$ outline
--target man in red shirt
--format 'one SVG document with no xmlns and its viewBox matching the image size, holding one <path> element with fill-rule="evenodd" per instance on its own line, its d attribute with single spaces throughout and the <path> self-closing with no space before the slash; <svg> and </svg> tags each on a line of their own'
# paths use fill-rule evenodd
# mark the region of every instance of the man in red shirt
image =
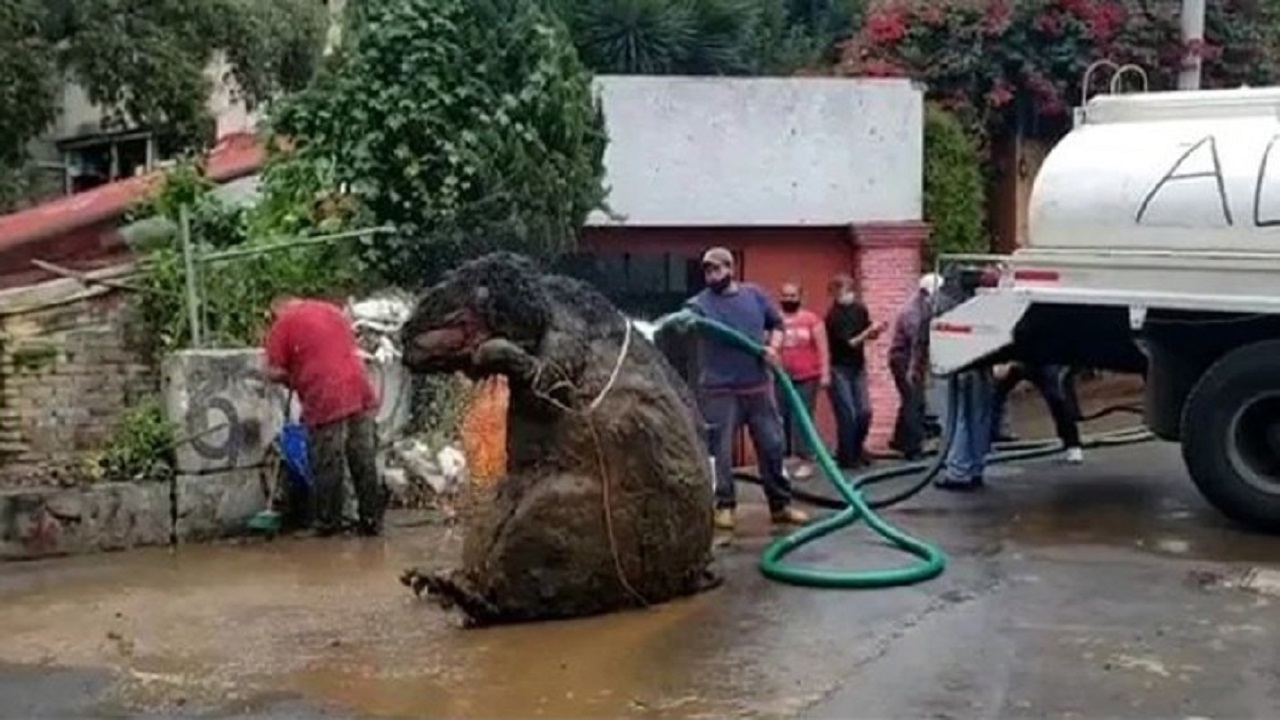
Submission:
<svg viewBox="0 0 1280 720">
<path fill-rule="evenodd" d="M 268 378 L 293 390 L 302 406 L 302 421 L 308 429 L 310 463 L 315 485 L 312 495 L 317 533 L 325 536 L 342 531 L 345 474 L 349 471 L 357 496 L 359 519 L 358 531 L 364 535 L 380 535 L 387 497 L 379 477 L 376 462 L 377 437 L 374 413 L 379 401 L 366 373 L 351 323 L 341 308 L 323 300 L 286 298 L 272 304 L 272 322 L 266 336 L 265 349 Z"/>
<path fill-rule="evenodd" d="M 828 341 L 823 318 L 803 307 L 803 291 L 798 283 L 788 283 L 781 286 L 779 298 L 783 320 L 783 339 L 780 353 L 782 365 L 795 386 L 810 416 L 814 414 L 819 389 L 828 389 L 831 380 Z M 786 435 L 787 455 L 804 461 L 792 470 L 797 479 L 804 479 L 812 475 L 813 451 L 800 435 L 800 425 L 779 386 L 778 400 Z"/>
</svg>

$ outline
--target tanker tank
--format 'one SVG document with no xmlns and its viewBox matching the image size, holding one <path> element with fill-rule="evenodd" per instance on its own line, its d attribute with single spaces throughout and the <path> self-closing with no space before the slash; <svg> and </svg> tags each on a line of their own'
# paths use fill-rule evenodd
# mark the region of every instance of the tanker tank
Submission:
<svg viewBox="0 0 1280 720">
<path fill-rule="evenodd" d="M 1083 109 L 1083 121 L 1048 154 L 1034 182 L 1030 203 L 1027 247 L 1033 251 L 1132 250 L 1151 251 L 1280 252 L 1280 87 L 1212 91 L 1097 96 Z"/>
</svg>

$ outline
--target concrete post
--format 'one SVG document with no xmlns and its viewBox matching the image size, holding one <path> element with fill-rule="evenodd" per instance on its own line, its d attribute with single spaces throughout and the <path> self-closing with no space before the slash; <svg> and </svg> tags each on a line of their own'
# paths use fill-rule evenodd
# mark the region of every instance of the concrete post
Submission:
<svg viewBox="0 0 1280 720">
<path fill-rule="evenodd" d="M 1206 6 L 1205 0 L 1182 0 L 1181 21 L 1181 39 L 1186 50 L 1178 80 L 1178 90 L 1196 90 L 1201 88 L 1202 62 L 1198 46 L 1203 40 Z"/>
</svg>

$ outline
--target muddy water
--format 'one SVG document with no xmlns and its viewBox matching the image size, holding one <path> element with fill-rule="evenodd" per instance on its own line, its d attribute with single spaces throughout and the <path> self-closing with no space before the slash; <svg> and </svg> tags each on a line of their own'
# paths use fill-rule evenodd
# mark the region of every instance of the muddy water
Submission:
<svg viewBox="0 0 1280 720">
<path fill-rule="evenodd" d="M 348 709 L 362 716 L 467 717 L 616 717 L 672 714 L 722 716 L 749 708 L 799 706 L 837 679 L 817 677 L 800 661 L 778 671 L 764 669 L 759 658 L 782 643 L 822 643 L 824 633 L 814 626 L 787 629 L 767 586 L 746 566 L 740 571 L 750 586 L 643 611 L 587 620 L 475 631 L 459 631 L 454 619 L 415 599 L 395 580 L 400 570 L 427 557 L 448 558 L 457 544 L 436 529 L 397 529 L 385 540 L 299 540 L 181 549 L 176 555 L 160 550 L 3 568 L 0 578 L 0 663 L 112 669 L 121 678 L 114 696 L 125 708 L 155 710 L 196 705 L 218 707 L 281 693 Z M 748 543 L 741 551 L 745 564 L 759 543 Z"/>
</svg>

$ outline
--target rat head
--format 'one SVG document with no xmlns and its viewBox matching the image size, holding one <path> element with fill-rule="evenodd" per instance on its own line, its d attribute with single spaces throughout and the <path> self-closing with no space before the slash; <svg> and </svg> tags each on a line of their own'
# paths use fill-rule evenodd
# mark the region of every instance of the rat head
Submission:
<svg viewBox="0 0 1280 720">
<path fill-rule="evenodd" d="M 491 254 L 469 262 L 447 273 L 440 282 L 426 290 L 419 299 L 412 315 L 401 331 L 404 364 L 413 372 L 473 372 L 472 354 L 484 341 L 501 338 L 514 343 L 530 352 L 535 352 L 550 322 L 551 312 L 548 299 L 539 282 L 540 272 L 531 260 L 519 255 L 504 252 Z"/>
</svg>

